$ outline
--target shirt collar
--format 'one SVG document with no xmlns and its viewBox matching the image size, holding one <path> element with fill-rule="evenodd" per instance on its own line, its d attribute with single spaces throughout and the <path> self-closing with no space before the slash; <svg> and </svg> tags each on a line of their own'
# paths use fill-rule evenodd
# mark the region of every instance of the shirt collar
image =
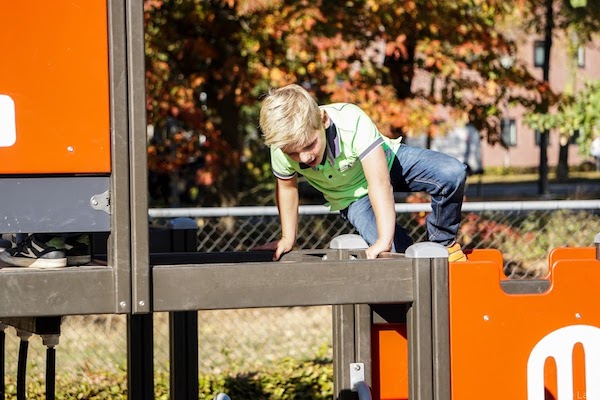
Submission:
<svg viewBox="0 0 600 400">
<path fill-rule="evenodd" d="M 320 165 L 324 165 L 326 158 L 330 161 L 330 165 L 335 165 L 335 159 L 341 154 L 340 141 L 339 135 L 336 128 L 334 123 L 332 121 L 329 126 L 325 131 L 326 141 L 326 149 L 325 151 L 326 155 L 323 159 Z M 306 169 L 310 168 L 307 164 L 303 163 L 299 163 L 300 169 Z"/>
<path fill-rule="evenodd" d="M 327 157 L 332 165 L 336 164 L 335 163 L 335 159 L 341 154 L 340 138 L 334 123 L 330 119 L 330 126 L 326 129 L 325 134 L 326 134 L 327 150 L 326 148 Z"/>
</svg>

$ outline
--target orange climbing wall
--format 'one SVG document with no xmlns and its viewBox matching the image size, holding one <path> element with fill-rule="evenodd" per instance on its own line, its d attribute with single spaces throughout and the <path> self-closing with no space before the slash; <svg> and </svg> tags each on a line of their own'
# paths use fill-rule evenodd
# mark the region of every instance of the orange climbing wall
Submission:
<svg viewBox="0 0 600 400">
<path fill-rule="evenodd" d="M 469 254 L 469 262 L 450 264 L 450 325 L 452 398 L 458 400 L 500 399 L 505 400 L 558 400 L 559 379 L 564 390 L 569 388 L 568 399 L 594 399 L 589 391 L 590 387 L 600 393 L 600 315 L 600 261 L 596 260 L 596 250 L 592 247 L 581 248 L 557 248 L 549 253 L 550 276 L 550 288 L 543 294 L 508 295 L 501 288 L 501 281 L 508 279 L 502 273 L 503 255 L 496 250 L 476 250 Z M 408 360 L 405 324 L 374 324 L 372 330 L 373 398 L 383 400 L 408 400 Z M 538 397 L 528 397 L 528 378 L 541 377 L 541 385 L 530 385 Z M 542 354 L 541 358 L 531 357 L 533 361 L 538 360 L 537 367 L 527 371 L 531 353 Z M 567 356 L 561 358 L 556 351 L 562 346 Z M 559 342 L 547 341 L 559 335 Z M 586 379 L 586 373 L 595 373 Z"/>
<path fill-rule="evenodd" d="M 0 9 L 0 116 L 0 174 L 97 173 L 110 173 L 110 144 L 108 26 L 106 0 L 56 0 L 50 1 L 20 0 L 2 2 Z"/>
<path fill-rule="evenodd" d="M 499 283 L 504 278 L 502 271 L 502 262 L 471 259 L 468 263 L 452 263 L 450 271 L 451 364 L 453 399 L 517 399 L 557 399 L 560 388 L 569 389 L 567 399 L 592 398 L 590 390 L 598 390 L 598 378 L 585 380 L 585 372 L 600 372 L 600 362 L 593 362 L 594 355 L 600 353 L 600 261 L 596 260 L 593 248 L 578 249 L 560 249 L 550 254 L 550 288 L 543 294 L 512 295 L 504 293 Z M 528 396 L 528 381 L 531 392 Z"/>
</svg>

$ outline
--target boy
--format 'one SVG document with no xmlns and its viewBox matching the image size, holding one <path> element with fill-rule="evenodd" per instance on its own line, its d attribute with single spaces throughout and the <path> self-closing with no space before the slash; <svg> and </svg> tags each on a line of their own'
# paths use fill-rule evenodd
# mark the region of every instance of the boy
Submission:
<svg viewBox="0 0 600 400">
<path fill-rule="evenodd" d="M 450 261 L 465 261 L 466 257 L 455 240 L 459 225 L 466 174 L 466 166 L 451 156 L 429 150 L 410 147 L 382 135 L 368 116 L 357 106 L 346 103 L 333 104 L 319 107 L 307 91 L 294 84 L 268 92 L 260 111 L 260 125 L 265 142 L 270 147 L 272 169 L 277 178 L 276 198 L 282 227 L 282 239 L 260 247 L 275 250 L 274 259 L 278 260 L 283 254 L 291 250 L 296 241 L 299 199 L 296 174 L 301 173 L 309 183 L 323 194 L 332 210 L 340 210 L 341 215 L 353 225 L 369 246 L 365 253 L 370 260 L 385 251 L 404 252 L 413 242 L 402 227 L 396 225 L 393 190 L 407 192 L 425 191 L 431 195 L 433 212 L 427 217 L 427 228 L 430 241 L 439 243 L 448 247 Z"/>
</svg>

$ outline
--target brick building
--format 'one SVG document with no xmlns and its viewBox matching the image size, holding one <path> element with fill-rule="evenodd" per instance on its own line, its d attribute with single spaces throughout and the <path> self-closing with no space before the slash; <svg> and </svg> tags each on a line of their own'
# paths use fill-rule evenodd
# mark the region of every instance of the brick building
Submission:
<svg viewBox="0 0 600 400">
<path fill-rule="evenodd" d="M 583 87 L 586 80 L 595 80 L 600 79 L 600 44 L 597 40 L 580 49 L 577 60 L 569 66 L 566 39 L 562 37 L 553 38 L 550 61 L 549 80 L 552 90 L 556 92 L 563 92 L 567 86 L 572 85 L 575 92 Z M 516 130 L 514 146 L 505 147 L 501 145 L 492 146 L 483 141 L 481 150 L 483 167 L 535 167 L 539 166 L 540 150 L 536 142 L 536 133 L 523 124 L 523 110 L 518 107 L 510 107 L 507 111 L 508 118 L 513 119 Z M 518 52 L 516 56 L 520 61 L 526 64 L 533 75 L 541 80 L 543 75 L 543 68 L 534 65 L 534 57 L 537 47 L 543 58 L 543 36 L 525 36 L 519 40 Z M 551 130 L 549 137 L 548 156 L 548 166 L 557 166 L 559 155 L 559 133 Z M 569 165 L 575 166 L 588 159 L 579 155 L 579 146 L 575 144 L 570 144 L 568 157 Z"/>
</svg>

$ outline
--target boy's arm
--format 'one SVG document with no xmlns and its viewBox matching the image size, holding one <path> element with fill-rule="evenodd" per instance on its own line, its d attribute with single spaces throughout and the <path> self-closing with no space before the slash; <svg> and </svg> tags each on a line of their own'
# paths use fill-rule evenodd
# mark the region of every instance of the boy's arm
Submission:
<svg viewBox="0 0 600 400">
<path fill-rule="evenodd" d="M 298 222 L 298 213 L 299 197 L 298 192 L 297 177 L 287 179 L 277 179 L 276 194 L 276 200 L 281 223 L 282 237 L 278 242 L 275 251 L 274 259 L 277 260 L 285 253 L 291 250 L 296 242 L 296 238 Z"/>
<path fill-rule="evenodd" d="M 368 259 L 376 258 L 381 252 L 390 251 L 394 237 L 396 222 L 396 215 L 392 188 L 385 155 L 382 146 L 379 146 L 366 156 L 362 161 L 362 165 L 368 185 L 368 195 L 376 218 L 378 237 L 377 241 L 365 251 Z"/>
</svg>

